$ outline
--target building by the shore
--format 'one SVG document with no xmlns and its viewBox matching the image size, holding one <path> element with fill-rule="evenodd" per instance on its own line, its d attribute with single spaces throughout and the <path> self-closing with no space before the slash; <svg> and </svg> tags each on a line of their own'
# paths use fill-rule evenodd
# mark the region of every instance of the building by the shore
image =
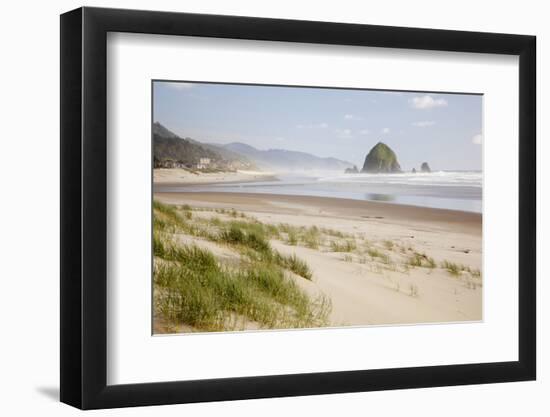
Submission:
<svg viewBox="0 0 550 417">
<path fill-rule="evenodd" d="M 197 169 L 205 169 L 209 167 L 211 163 L 211 159 L 209 158 L 201 158 L 200 157 L 199 162 L 196 166 Z"/>
</svg>

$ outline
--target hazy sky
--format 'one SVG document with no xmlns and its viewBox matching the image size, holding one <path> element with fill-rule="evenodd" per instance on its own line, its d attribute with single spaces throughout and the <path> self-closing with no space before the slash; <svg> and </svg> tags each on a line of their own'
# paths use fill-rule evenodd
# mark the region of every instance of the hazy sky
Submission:
<svg viewBox="0 0 550 417">
<path fill-rule="evenodd" d="M 302 151 L 325 157 L 330 156 L 349 161 L 361 167 L 368 152 L 379 140 L 394 149 L 403 170 L 409 170 L 427 161 L 434 170 L 481 170 L 482 96 L 474 95 L 390 92 L 362 90 L 278 87 L 195 83 L 154 82 L 153 119 L 179 135 L 204 142 L 219 143 L 242 142 L 260 149 L 285 149 Z"/>
</svg>

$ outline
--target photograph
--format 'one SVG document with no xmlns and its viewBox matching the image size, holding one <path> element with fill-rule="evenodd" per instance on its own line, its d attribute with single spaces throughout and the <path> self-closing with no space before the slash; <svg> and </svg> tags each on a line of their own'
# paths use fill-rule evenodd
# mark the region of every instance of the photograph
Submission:
<svg viewBox="0 0 550 417">
<path fill-rule="evenodd" d="M 242 84 L 181 80 L 153 80 L 151 117 L 152 217 L 152 331 L 153 335 L 251 331 L 483 322 L 483 95 L 470 92 L 409 91 L 330 87 Z"/>
</svg>

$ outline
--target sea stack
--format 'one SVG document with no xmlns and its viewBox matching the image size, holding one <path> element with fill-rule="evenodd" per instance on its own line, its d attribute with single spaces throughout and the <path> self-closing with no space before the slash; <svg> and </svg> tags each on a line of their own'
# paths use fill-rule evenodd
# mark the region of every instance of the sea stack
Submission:
<svg viewBox="0 0 550 417">
<path fill-rule="evenodd" d="M 352 168 L 346 168 L 345 171 L 346 174 L 355 174 L 359 173 L 357 166 L 354 165 Z"/>
<path fill-rule="evenodd" d="M 432 172 L 431 171 L 431 170 L 427 162 L 423 162 L 421 166 L 421 172 L 428 173 Z"/>
<path fill-rule="evenodd" d="M 397 157 L 395 153 L 390 147 L 380 141 L 371 149 L 366 157 L 362 171 L 368 173 L 397 173 L 401 172 L 401 168 L 397 160 Z"/>
</svg>

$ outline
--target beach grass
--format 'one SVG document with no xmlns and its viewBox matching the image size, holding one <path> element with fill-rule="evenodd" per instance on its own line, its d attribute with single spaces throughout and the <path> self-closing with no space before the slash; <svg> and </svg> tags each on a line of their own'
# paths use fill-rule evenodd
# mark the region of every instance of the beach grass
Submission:
<svg viewBox="0 0 550 417">
<path fill-rule="evenodd" d="M 386 249 L 392 251 L 395 245 L 393 241 L 389 240 L 384 240 L 384 242 L 383 243 Z"/>
<path fill-rule="evenodd" d="M 223 229 L 218 235 L 217 241 L 226 243 L 232 245 L 239 245 L 261 252 L 266 252 L 270 250 L 270 246 L 262 226 L 252 223 L 239 222 L 235 221 L 229 223 L 227 228 Z"/>
<path fill-rule="evenodd" d="M 317 226 L 301 227 L 290 225 L 286 223 L 282 223 L 277 226 L 275 226 L 279 232 L 286 235 L 286 243 L 292 246 L 296 246 L 300 244 L 311 249 L 318 249 L 322 244 L 322 232 Z"/>
<path fill-rule="evenodd" d="M 441 264 L 442 269 L 446 269 L 449 274 L 455 276 L 459 276 L 461 272 L 465 271 L 466 272 L 471 272 L 471 268 L 467 266 L 462 264 L 451 262 L 447 260 L 444 260 Z"/>
<path fill-rule="evenodd" d="M 235 219 L 239 218 L 244 220 L 234 220 L 239 228 L 249 229 L 251 225 L 256 225 L 256 230 L 269 239 L 281 239 L 291 246 L 303 246 L 312 249 L 318 250 L 326 244 L 327 237 L 344 239 L 348 241 L 354 241 L 354 235 L 329 228 L 314 226 L 296 226 L 286 223 L 272 224 L 268 224 L 260 222 L 253 217 L 237 211 L 234 209 L 226 209 L 220 208 L 216 209 L 198 208 L 192 210 L 205 211 L 211 211 Z M 340 248 L 344 251 L 350 251 L 354 250 L 353 243 L 347 243 L 335 242 L 334 248 Z M 220 227 L 224 221 L 217 217 L 215 226 Z"/>
<path fill-rule="evenodd" d="M 473 269 L 469 266 L 462 264 L 451 262 L 445 259 L 441 264 L 442 269 L 446 269 L 449 274 L 456 277 L 460 276 L 463 273 L 467 273 L 473 278 L 481 279 L 481 271 L 478 269 Z"/>
<path fill-rule="evenodd" d="M 322 243 L 321 238 L 321 233 L 319 229 L 315 226 L 311 226 L 304 231 L 303 235 L 303 239 L 305 246 L 311 249 L 318 249 Z"/>
<path fill-rule="evenodd" d="M 289 231 L 287 234 L 287 243 L 292 246 L 296 246 L 298 243 L 298 237 L 297 233 L 293 230 L 289 230 Z"/>
<path fill-rule="evenodd" d="M 284 256 L 277 252 L 275 252 L 276 263 L 280 266 L 287 269 L 304 278 L 310 280 L 312 279 L 312 273 L 307 263 L 299 258 L 295 254 Z"/>
<path fill-rule="evenodd" d="M 480 279 L 481 277 L 481 271 L 478 269 L 470 269 L 470 272 L 474 278 L 476 278 Z"/>
<path fill-rule="evenodd" d="M 436 262 L 433 258 L 428 256 L 424 253 L 414 251 L 412 255 L 408 258 L 407 265 L 410 267 L 423 267 L 433 269 L 437 266 Z"/>
<path fill-rule="evenodd" d="M 155 305 L 158 312 L 168 321 L 187 325 L 196 330 L 209 331 L 240 329 L 250 322 L 261 328 L 283 328 L 318 327 L 325 324 L 331 308 L 329 300 L 323 296 L 312 299 L 288 276 L 287 270 L 308 280 L 312 280 L 312 272 L 307 264 L 295 255 L 283 255 L 271 248 L 268 238 L 279 233 L 278 229 L 255 221 L 198 219 L 187 215 L 192 210 L 183 207 L 179 209 L 154 201 L 154 230 L 153 234 Z M 225 265 L 209 250 L 193 245 L 179 243 L 174 237 L 180 233 L 205 238 L 216 243 L 229 246 L 241 255 L 238 268 Z"/>
<path fill-rule="evenodd" d="M 284 270 L 273 263 L 256 262 L 244 263 L 237 269 L 231 269 L 220 264 L 209 250 L 193 245 L 178 245 L 161 236 L 160 241 L 163 251 L 154 250 L 156 254 L 163 254 L 155 264 L 155 284 L 157 288 L 155 295 L 155 303 L 159 311 L 166 319 L 185 324 L 196 329 L 213 331 L 231 329 L 236 323 L 227 320 L 238 316 L 237 323 L 255 322 L 259 327 L 272 328 L 283 328 L 314 327 L 324 325 L 331 304 L 323 298 L 312 300 L 290 279 L 285 275 Z"/>
<path fill-rule="evenodd" d="M 354 251 L 357 247 L 355 240 L 347 239 L 346 240 L 340 241 L 331 241 L 330 247 L 332 252 L 350 252 Z"/>
<path fill-rule="evenodd" d="M 387 265 L 391 263 L 391 258 L 387 254 L 380 250 L 374 247 L 370 246 L 367 249 L 367 253 L 372 259 L 376 259 Z"/>
<path fill-rule="evenodd" d="M 440 264 L 442 268 L 447 270 L 449 274 L 453 275 L 454 276 L 458 276 L 460 271 L 460 266 L 456 263 L 445 260 Z"/>
</svg>

